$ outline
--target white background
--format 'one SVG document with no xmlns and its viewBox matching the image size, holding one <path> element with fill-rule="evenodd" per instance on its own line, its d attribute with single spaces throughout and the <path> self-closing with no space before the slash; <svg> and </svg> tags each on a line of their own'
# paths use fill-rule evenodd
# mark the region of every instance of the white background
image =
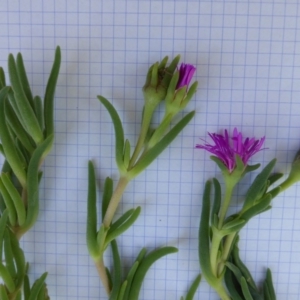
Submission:
<svg viewBox="0 0 300 300">
<path fill-rule="evenodd" d="M 134 144 L 138 134 L 143 102 L 141 89 L 149 66 L 169 54 L 171 58 L 180 53 L 184 62 L 197 66 L 196 78 L 199 82 L 199 90 L 184 112 L 196 110 L 196 116 L 171 146 L 148 169 L 129 185 L 118 212 L 141 205 L 142 213 L 135 225 L 118 240 L 122 259 L 127 270 L 141 248 L 145 246 L 150 250 L 166 245 L 179 247 L 179 252 L 161 260 L 152 267 L 146 278 L 139 298 L 147 300 L 179 299 L 199 272 L 197 235 L 204 181 L 218 174 L 218 169 L 203 150 L 195 150 L 194 145 L 207 138 L 207 132 L 221 132 L 226 128 L 231 131 L 237 126 L 247 136 L 266 137 L 265 150 L 257 154 L 250 162 L 265 164 L 275 157 L 279 160 L 275 170 L 287 173 L 294 156 L 300 147 L 300 78 L 299 5 L 297 0 L 277 1 L 93 1 L 27 1 L 2 0 L 0 12 L 0 64 L 7 71 L 7 54 L 22 52 L 34 95 L 43 95 L 53 60 L 55 47 L 60 44 L 62 52 L 62 64 L 56 93 L 55 112 L 55 147 L 43 165 L 44 175 L 40 192 L 41 210 L 37 224 L 22 240 L 27 259 L 30 263 L 30 277 L 34 280 L 45 271 L 49 272 L 47 282 L 51 299 L 107 299 L 85 245 L 86 200 L 87 194 L 87 161 L 93 159 L 97 167 L 98 184 L 102 188 L 105 176 L 111 176 L 116 181 L 118 177 L 113 155 L 114 133 L 109 116 L 96 97 L 99 93 L 114 103 L 123 121 L 127 138 Z M 300 263 L 300 189 L 296 185 L 274 200 L 272 209 L 251 221 L 241 233 L 240 253 L 258 283 L 263 280 L 267 266 L 272 269 L 278 299 L 299 299 Z M 195 299 L 219 299 L 203 279 Z M 254 174 L 245 178 L 236 191 L 234 203 L 241 201 L 246 189 L 254 178 Z M 163 114 L 162 106 L 156 120 Z"/>
</svg>

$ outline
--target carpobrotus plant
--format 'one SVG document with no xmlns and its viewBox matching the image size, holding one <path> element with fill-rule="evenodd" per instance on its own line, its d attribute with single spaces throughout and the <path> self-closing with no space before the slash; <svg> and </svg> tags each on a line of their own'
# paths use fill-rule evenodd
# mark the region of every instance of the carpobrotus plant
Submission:
<svg viewBox="0 0 300 300">
<path fill-rule="evenodd" d="M 61 55 L 59 46 L 57 47 L 53 67 L 47 85 L 44 99 L 38 96 L 33 97 L 24 66 L 22 55 L 19 53 L 16 58 L 10 53 L 8 60 L 8 69 L 10 86 L 6 84 L 4 71 L 0 67 L 0 137 L 1 141 L 0 150 L 4 158 L 0 179 L 0 209 L 1 213 L 0 226 L 0 276 L 4 282 L 0 286 L 0 299 L 7 300 L 21 299 L 23 294 L 25 299 L 49 299 L 45 283 L 47 273 L 43 274 L 31 287 L 27 274 L 28 268 L 23 251 L 19 245 L 19 239 L 35 224 L 39 210 L 39 184 L 42 178 L 40 167 L 43 161 L 52 148 L 54 137 L 53 110 L 54 94 L 60 66 Z"/>
<path fill-rule="evenodd" d="M 137 300 L 144 276 L 151 265 L 162 256 L 178 251 L 173 247 L 164 247 L 156 250 L 146 255 L 146 250 L 142 249 L 124 281 L 121 275 L 121 263 L 116 242 L 116 238 L 131 226 L 139 216 L 141 208 L 137 207 L 128 211 L 116 221 L 114 216 L 125 189 L 129 182 L 150 165 L 178 135 L 194 116 L 194 112 L 187 113 L 176 125 L 171 126 L 171 122 L 178 113 L 184 109 L 196 91 L 197 81 L 190 86 L 195 69 L 192 65 L 184 64 L 178 69 L 179 55 L 171 63 L 167 67 L 168 57 L 164 58 L 161 62 L 153 64 L 149 69 L 143 90 L 144 98 L 144 107 L 142 117 L 141 131 L 135 148 L 132 150 L 129 140 L 125 140 L 122 123 L 117 112 L 109 101 L 101 96 L 97 96 L 108 111 L 113 121 L 116 136 L 115 145 L 116 162 L 120 175 L 119 180 L 114 190 L 112 180 L 108 177 L 104 186 L 102 204 L 102 220 L 98 229 L 97 220 L 96 193 L 96 181 L 94 168 L 92 162 L 89 162 L 89 181 L 87 227 L 87 244 L 89 252 L 95 263 L 101 279 L 110 299 Z M 165 103 L 165 114 L 157 128 L 153 129 L 150 127 L 153 115 L 157 107 L 164 99 Z M 114 264 L 114 272 L 113 277 L 105 266 L 103 255 L 109 245 L 111 245 Z"/>
<path fill-rule="evenodd" d="M 256 177 L 246 193 L 241 209 L 232 215 L 228 215 L 228 209 L 231 203 L 233 190 L 246 174 L 258 169 L 261 164 L 249 165 L 249 159 L 256 153 L 261 150 L 265 139 L 243 138 L 242 133 L 234 129 L 231 139 L 226 129 L 224 135 L 218 134 L 209 134 L 214 143 L 212 144 L 197 145 L 196 148 L 204 149 L 215 155 L 210 158 L 216 162 L 222 173 L 225 187 L 224 193 L 222 193 L 221 185 L 216 178 L 206 183 L 203 198 L 202 211 L 199 232 L 199 258 L 203 276 L 219 295 L 222 300 L 238 299 L 239 300 L 257 299 L 276 300 L 270 269 L 268 270 L 262 291 L 257 288 L 248 270 L 239 258 L 237 245 L 239 232 L 251 218 L 270 209 L 272 199 L 281 192 L 294 183 L 300 180 L 299 156 L 295 157 L 290 174 L 286 180 L 274 187 L 283 174 L 271 173 L 276 163 L 276 159 L 271 160 Z M 211 206 L 211 195 L 212 182 L 214 189 L 214 200 Z"/>
</svg>

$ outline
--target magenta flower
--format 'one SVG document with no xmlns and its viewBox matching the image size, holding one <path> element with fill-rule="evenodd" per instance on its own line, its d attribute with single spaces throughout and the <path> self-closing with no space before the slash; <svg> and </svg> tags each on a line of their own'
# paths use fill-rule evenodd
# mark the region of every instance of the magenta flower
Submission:
<svg viewBox="0 0 300 300">
<path fill-rule="evenodd" d="M 179 79 L 177 84 L 176 89 L 178 89 L 184 86 L 188 86 L 189 85 L 194 74 L 196 70 L 196 69 L 193 65 L 187 64 L 182 63 L 179 69 Z"/>
<path fill-rule="evenodd" d="M 228 169 L 230 173 L 234 170 L 236 166 L 236 162 L 235 155 L 239 156 L 244 164 L 246 166 L 250 158 L 259 151 L 260 151 L 266 137 L 263 137 L 259 140 L 255 140 L 255 138 L 247 138 L 243 141 L 242 133 L 235 128 L 233 132 L 233 136 L 230 140 L 227 130 L 225 130 L 225 135 L 218 134 L 214 133 L 208 133 L 216 145 L 212 145 L 207 143 L 203 145 L 196 145 L 196 148 L 203 149 L 207 150 L 221 160 Z"/>
</svg>

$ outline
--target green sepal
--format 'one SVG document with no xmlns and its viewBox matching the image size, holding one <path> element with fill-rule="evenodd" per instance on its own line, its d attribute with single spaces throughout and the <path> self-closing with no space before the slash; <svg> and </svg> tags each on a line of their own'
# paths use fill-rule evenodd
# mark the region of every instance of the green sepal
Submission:
<svg viewBox="0 0 300 300">
<path fill-rule="evenodd" d="M 113 193 L 113 181 L 111 178 L 107 177 L 104 184 L 104 187 L 102 201 L 102 222 L 104 218 L 110 201 Z"/>
<path fill-rule="evenodd" d="M 126 173 L 126 169 L 124 165 L 123 157 L 124 141 L 124 132 L 122 124 L 119 116 L 117 112 L 111 103 L 105 98 L 101 96 L 97 96 L 100 101 L 105 107 L 109 113 L 113 122 L 114 127 L 115 131 L 115 149 L 116 163 L 120 172 L 122 173 Z"/>
<path fill-rule="evenodd" d="M 227 168 L 224 164 L 218 157 L 214 156 L 210 156 L 210 159 L 215 162 L 220 169 L 222 173 L 229 174 L 229 172 Z"/>
<path fill-rule="evenodd" d="M 158 249 L 151 252 L 143 258 L 143 259 L 139 265 L 134 277 L 130 291 L 130 293 L 128 299 L 133 300 L 138 300 L 139 295 L 142 284 L 146 274 L 149 269 L 157 260 L 166 255 L 178 252 L 178 249 L 174 247 L 164 247 L 159 249 Z"/>
<path fill-rule="evenodd" d="M 61 58 L 61 53 L 60 48 L 58 45 L 55 52 L 55 56 L 53 64 L 49 78 L 47 84 L 44 99 L 44 113 L 45 133 L 44 131 L 45 138 L 50 136 L 50 135 L 54 134 L 54 116 L 53 118 L 54 110 L 54 96 L 58 77 L 60 68 Z"/>
<path fill-rule="evenodd" d="M 180 60 L 180 55 L 177 55 L 172 61 L 168 67 L 166 68 L 164 73 L 165 73 L 162 81 L 162 85 L 168 87 L 172 79 L 174 71 L 175 71 Z"/>
<path fill-rule="evenodd" d="M 111 243 L 112 253 L 113 253 L 114 271 L 112 281 L 113 284 L 112 289 L 109 300 L 117 300 L 118 298 L 119 291 L 121 286 L 121 262 L 118 249 L 117 243 L 114 239 Z"/>
<path fill-rule="evenodd" d="M 253 206 L 258 199 L 262 196 L 265 191 L 263 190 L 266 188 L 267 182 L 272 170 L 274 167 L 276 163 L 276 159 L 272 159 L 267 165 L 261 172 L 261 173 L 257 175 L 254 181 L 248 190 L 245 197 L 245 201 L 243 207 L 243 211 L 244 211 Z"/>
<path fill-rule="evenodd" d="M 88 166 L 88 185 L 87 208 L 87 215 L 86 240 L 87 246 L 89 253 L 93 259 L 98 258 L 99 254 L 99 249 L 97 241 L 97 209 L 96 202 L 97 198 L 96 185 L 96 179 L 95 170 L 92 161 L 89 161 Z"/>
<path fill-rule="evenodd" d="M 141 210 L 141 207 L 137 207 L 136 209 L 131 209 L 128 211 L 122 216 L 114 223 L 112 224 L 107 233 L 106 239 L 105 242 L 107 244 L 113 240 L 124 232 L 135 222 L 139 215 Z"/>
<path fill-rule="evenodd" d="M 201 274 L 199 274 L 195 279 L 192 284 L 188 291 L 187 295 L 186 296 L 185 300 L 193 300 L 197 290 L 200 284 L 201 280 Z"/>
<path fill-rule="evenodd" d="M 23 124 L 26 130 L 37 144 L 41 143 L 43 140 L 43 134 L 36 117 L 32 107 L 24 92 L 20 78 L 17 69 L 15 60 L 12 54 L 10 54 L 8 59 L 8 63 L 9 75 L 15 98 L 19 111 L 22 117 Z"/>
<path fill-rule="evenodd" d="M 251 165 L 247 165 L 245 169 L 245 173 L 248 173 L 256 170 L 262 165 L 258 163 L 259 164 Z"/>
<path fill-rule="evenodd" d="M 159 142 L 152 148 L 147 151 L 131 170 L 127 173 L 130 178 L 134 178 L 136 176 L 141 172 L 155 160 L 168 146 L 178 135 L 183 129 L 190 121 L 193 117 L 195 113 L 196 112 L 192 111 L 181 119 Z"/>
</svg>

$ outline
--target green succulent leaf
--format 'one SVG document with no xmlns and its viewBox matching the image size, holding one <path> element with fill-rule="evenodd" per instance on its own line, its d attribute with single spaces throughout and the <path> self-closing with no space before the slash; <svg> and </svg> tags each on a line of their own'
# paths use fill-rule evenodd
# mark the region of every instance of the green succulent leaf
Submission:
<svg viewBox="0 0 300 300">
<path fill-rule="evenodd" d="M 8 66 L 10 79 L 18 109 L 22 117 L 24 124 L 26 130 L 34 140 L 36 144 L 42 143 L 43 139 L 43 134 L 31 105 L 25 94 L 18 72 L 15 60 L 12 54 L 10 54 L 8 60 Z"/>
<path fill-rule="evenodd" d="M 138 207 L 136 209 L 132 209 L 128 211 L 122 216 L 114 223 L 113 223 L 108 231 L 106 238 L 106 242 L 107 244 L 113 240 L 124 232 L 130 227 L 131 227 L 138 217 L 142 208 Z"/>
<path fill-rule="evenodd" d="M 269 178 L 270 174 L 274 167 L 276 163 L 276 159 L 272 159 L 268 164 L 262 171 L 260 174 L 258 174 L 254 181 L 248 190 L 246 194 L 243 210 L 246 210 L 254 205 L 258 198 L 262 196 L 262 192 L 264 192 L 264 188 L 266 187 L 268 178 Z"/>
<path fill-rule="evenodd" d="M 115 148 L 116 162 L 120 172 L 126 172 L 126 168 L 125 168 L 123 159 L 124 139 L 124 132 L 122 124 L 119 116 L 117 112 L 111 103 L 105 98 L 101 96 L 97 96 L 100 101 L 105 107 L 109 113 L 113 122 L 114 127 L 115 131 Z"/>
<path fill-rule="evenodd" d="M 190 121 L 193 117 L 195 113 L 196 112 L 192 111 L 184 117 L 154 146 L 145 153 L 142 157 L 136 164 L 128 173 L 128 174 L 132 179 L 136 176 L 141 172 L 155 160 L 169 145 L 178 135 L 183 129 Z"/>
<path fill-rule="evenodd" d="M 0 92 L 0 136 L 2 143 L 5 155 L 8 162 L 15 174 L 22 186 L 25 187 L 26 185 L 26 175 L 25 171 L 22 166 L 23 166 L 22 160 L 20 158 L 13 140 L 8 128 L 6 121 L 5 110 L 5 98 L 9 90 L 9 87 L 4 87 Z"/>
<path fill-rule="evenodd" d="M 197 290 L 200 284 L 201 280 L 201 275 L 199 274 L 193 282 L 186 296 L 185 300 L 193 300 Z"/>
<path fill-rule="evenodd" d="M 105 215 L 111 199 L 113 192 L 113 182 L 111 178 L 107 177 L 105 181 L 103 193 L 102 204 L 102 222 L 103 220 Z"/>
<path fill-rule="evenodd" d="M 133 300 L 138 300 L 139 295 L 142 284 L 144 279 L 147 272 L 154 262 L 155 262 L 162 257 L 169 254 L 175 253 L 178 251 L 177 248 L 171 247 L 165 247 L 158 249 L 151 252 L 146 256 L 144 258 L 139 265 L 134 277 L 132 284 L 130 293 L 128 299 Z"/>
<path fill-rule="evenodd" d="M 206 280 L 213 286 L 216 279 L 213 273 L 210 258 L 210 227 L 209 223 L 210 217 L 210 200 L 211 182 L 207 180 L 205 187 L 203 197 L 202 206 L 202 210 L 200 222 L 199 233 L 198 237 L 199 243 L 198 247 L 199 255 L 199 260 L 202 272 Z"/>
<path fill-rule="evenodd" d="M 45 133 L 45 137 L 49 137 L 49 136 L 54 134 L 54 119 L 53 115 L 54 111 L 54 96 L 58 77 L 60 68 L 61 58 L 61 54 L 60 47 L 57 47 L 55 52 L 55 56 L 54 61 L 50 75 L 47 83 L 44 100 L 44 111 Z"/>
<path fill-rule="evenodd" d="M 98 257 L 99 253 L 98 245 L 97 240 L 97 209 L 96 202 L 97 198 L 96 185 L 96 179 L 94 167 L 92 161 L 89 161 L 88 166 L 88 186 L 87 209 L 87 218 L 86 237 L 86 241 L 88 250 L 91 256 L 94 258 Z"/>
<path fill-rule="evenodd" d="M 113 285 L 109 300 L 117 300 L 121 285 L 121 262 L 118 249 L 117 243 L 114 239 L 111 243 L 112 250 L 113 256 L 114 268 L 114 272 L 112 280 Z"/>
<path fill-rule="evenodd" d="M 35 281 L 32 287 L 28 300 L 37 300 L 39 293 L 45 284 L 46 276 L 47 278 L 47 272 L 43 273 L 41 277 Z"/>
</svg>

